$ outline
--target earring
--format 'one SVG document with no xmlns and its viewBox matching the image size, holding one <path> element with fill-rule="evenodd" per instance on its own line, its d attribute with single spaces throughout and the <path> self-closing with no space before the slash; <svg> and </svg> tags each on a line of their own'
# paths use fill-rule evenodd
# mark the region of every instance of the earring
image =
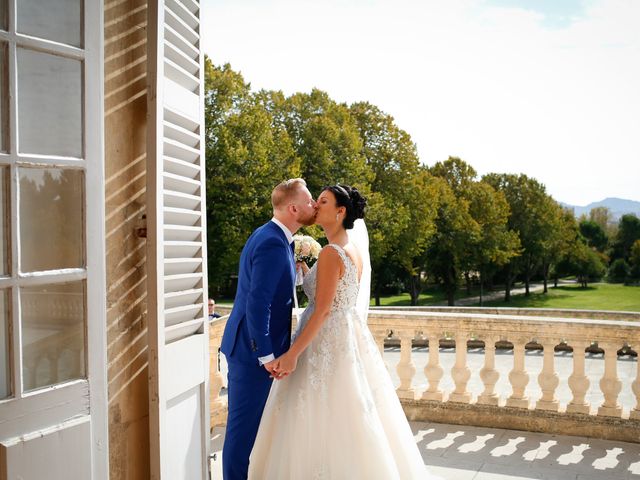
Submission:
<svg viewBox="0 0 640 480">
<path fill-rule="evenodd" d="M 339 214 L 336 214 L 336 221 L 339 221 Z"/>
</svg>

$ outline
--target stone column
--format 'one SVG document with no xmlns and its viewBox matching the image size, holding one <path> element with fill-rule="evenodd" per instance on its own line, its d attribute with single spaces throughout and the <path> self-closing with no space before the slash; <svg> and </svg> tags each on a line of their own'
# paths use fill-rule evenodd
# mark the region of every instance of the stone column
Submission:
<svg viewBox="0 0 640 480">
<path fill-rule="evenodd" d="M 599 384 L 605 400 L 598 410 L 598 415 L 607 416 L 620 417 L 622 410 L 620 405 L 617 400 L 622 386 L 617 374 L 617 353 L 618 345 L 613 342 L 605 342 L 599 345 L 605 352 L 605 372 Z"/>
<path fill-rule="evenodd" d="M 464 403 L 469 403 L 471 399 L 471 394 L 466 390 L 466 386 L 469 380 L 471 373 L 467 365 L 467 346 L 468 332 L 464 331 L 458 331 L 455 336 L 456 348 L 456 360 L 451 372 L 455 387 L 454 391 L 450 395 L 449 400 L 453 402 Z"/>
<path fill-rule="evenodd" d="M 573 349 L 573 371 L 571 375 L 568 379 L 568 383 L 573 395 L 571 402 L 567 406 L 567 412 L 572 413 L 580 413 L 589 414 L 590 410 L 590 405 L 585 399 L 590 383 L 588 378 L 585 374 L 585 349 L 590 345 L 590 341 L 582 339 L 577 339 L 569 342 Z"/>
<path fill-rule="evenodd" d="M 429 331 L 427 335 L 429 343 L 429 357 L 428 362 L 424 369 L 424 372 L 429 384 L 427 390 L 423 393 L 421 399 L 428 400 L 443 401 L 443 393 L 439 388 L 439 383 L 443 375 L 443 369 L 440 365 L 439 360 L 439 344 L 440 336 L 438 332 L 434 331 Z"/>
<path fill-rule="evenodd" d="M 413 376 L 415 375 L 416 369 L 412 359 L 412 341 L 414 337 L 414 332 L 411 330 L 399 330 L 399 336 L 401 343 L 401 353 L 400 360 L 397 366 L 397 371 L 400 381 L 400 386 L 395 390 L 400 398 L 411 399 L 415 399 L 415 391 L 412 385 Z"/>
<path fill-rule="evenodd" d="M 559 383 L 559 377 L 555 371 L 554 360 L 554 351 L 555 347 L 558 342 L 556 338 L 542 338 L 541 343 L 544 349 L 543 368 L 538 377 L 539 384 L 543 394 L 536 404 L 536 408 L 544 410 L 558 411 L 559 405 L 555 392 Z"/>
<path fill-rule="evenodd" d="M 478 404 L 498 405 L 499 399 L 498 395 L 494 391 L 499 377 L 499 373 L 495 368 L 495 347 L 498 337 L 489 335 L 482 338 L 485 343 L 485 354 L 484 365 L 480 372 L 480 377 L 484 384 L 484 390 L 478 398 Z"/>
<path fill-rule="evenodd" d="M 529 404 L 529 399 L 525 396 L 524 392 L 529 380 L 529 376 L 525 368 L 525 346 L 529 339 L 528 337 L 518 337 L 513 340 L 514 346 L 514 366 L 512 370 L 509 374 L 509 379 L 512 386 L 512 394 L 507 400 L 506 405 L 510 407 L 528 408 Z"/>
<path fill-rule="evenodd" d="M 632 385 L 632 390 L 636 398 L 636 405 L 630 413 L 630 418 L 633 419 L 640 420 L 640 355 L 636 359 L 636 377 Z"/>
<path fill-rule="evenodd" d="M 372 333 L 374 337 L 376 344 L 377 345 L 384 363 L 385 367 L 389 370 L 389 368 L 384 358 L 384 341 L 387 337 L 387 329 L 383 329 L 377 328 Z"/>
</svg>

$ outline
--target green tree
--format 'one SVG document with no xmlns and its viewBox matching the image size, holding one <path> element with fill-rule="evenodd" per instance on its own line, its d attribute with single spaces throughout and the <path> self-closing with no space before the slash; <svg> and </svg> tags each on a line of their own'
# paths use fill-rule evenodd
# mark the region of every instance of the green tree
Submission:
<svg viewBox="0 0 640 480">
<path fill-rule="evenodd" d="M 508 222 L 508 229 L 517 233 L 522 247 L 522 255 L 514 258 L 507 264 L 505 275 L 505 301 L 509 301 L 511 285 L 517 272 L 522 271 L 525 282 L 525 295 L 529 295 L 530 278 L 534 271 L 542 264 L 548 244 L 548 240 L 556 225 L 553 213 L 557 208 L 556 202 L 547 194 L 544 186 L 536 180 L 523 175 L 505 174 L 492 174 L 484 175 L 483 180 L 490 184 L 493 188 L 504 193 L 510 208 L 510 214 Z"/>
<path fill-rule="evenodd" d="M 609 240 L 605 231 L 599 223 L 591 220 L 584 220 L 580 222 L 579 227 L 580 232 L 587 242 L 589 246 L 596 249 L 600 252 L 604 252 L 608 245 Z"/>
<path fill-rule="evenodd" d="M 226 287 L 227 280 L 236 272 L 240 252 L 251 231 L 271 217 L 270 195 L 274 186 L 284 178 L 300 176 L 300 162 L 286 130 L 267 108 L 264 95 L 252 94 L 249 87 L 240 74 L 234 71 L 227 65 L 215 67 L 210 60 L 205 59 L 205 117 L 208 244 L 208 272 L 210 289 L 214 292 Z"/>
<path fill-rule="evenodd" d="M 640 239 L 640 220 L 635 214 L 626 214 L 621 217 L 619 221 L 617 234 L 612 246 L 612 253 L 611 257 L 614 259 L 621 258 L 628 262 L 631 252 L 631 248 L 636 240 Z"/>
<path fill-rule="evenodd" d="M 297 93 L 286 99 L 283 105 L 283 116 L 285 125 L 297 157 L 301 159 L 301 175 L 307 182 L 308 187 L 313 195 L 318 195 L 324 185 L 339 183 L 354 185 L 365 194 L 369 194 L 369 188 L 372 178 L 372 173 L 363 154 L 363 144 L 357 124 L 347 105 L 335 102 L 325 92 L 315 89 L 310 93 Z"/>
<path fill-rule="evenodd" d="M 362 154 L 372 175 L 371 180 L 367 224 L 371 240 L 372 286 L 376 304 L 380 305 L 380 297 L 383 286 L 394 281 L 399 273 L 408 276 L 412 304 L 417 304 L 420 282 L 419 260 L 433 232 L 437 200 L 428 175 L 420 165 L 415 145 L 408 134 L 396 126 L 393 118 L 366 101 L 350 105 L 351 116 L 355 119 L 362 144 Z"/>
<path fill-rule="evenodd" d="M 635 280 L 640 280 L 640 239 L 635 241 L 630 250 L 630 276 Z"/>
<path fill-rule="evenodd" d="M 484 182 L 475 182 L 468 185 L 469 212 L 471 216 L 478 224 L 479 232 L 467 258 L 467 270 L 474 269 L 479 273 L 480 295 L 480 306 L 483 301 L 483 287 L 486 276 L 491 272 L 507 263 L 514 257 L 520 254 L 520 242 L 517 234 L 513 231 L 508 230 L 507 223 L 510 211 L 504 194 L 495 190 L 488 184 Z"/>
<path fill-rule="evenodd" d="M 602 254 L 587 245 L 582 241 L 578 239 L 572 248 L 558 266 L 560 273 L 564 275 L 576 275 L 578 281 L 584 289 L 587 287 L 589 282 L 598 280 L 604 276 L 606 272 L 606 268 Z"/>
<path fill-rule="evenodd" d="M 440 180 L 438 196 L 439 200 L 438 211 L 436 219 L 436 232 L 426 253 L 426 268 L 429 273 L 440 282 L 447 297 L 448 305 L 454 305 L 454 299 L 461 274 L 469 269 L 469 265 L 473 262 L 474 253 L 477 245 L 481 243 L 481 226 L 473 217 L 470 212 L 470 191 L 475 182 L 476 172 L 470 165 L 456 157 L 450 157 L 447 161 L 437 163 L 430 169 L 430 173 Z M 481 192 L 478 188 L 478 198 Z"/>
<path fill-rule="evenodd" d="M 621 283 L 626 281 L 630 273 L 630 269 L 628 263 L 622 258 L 618 258 L 613 261 L 609 268 L 608 275 L 610 282 L 615 283 Z"/>
</svg>

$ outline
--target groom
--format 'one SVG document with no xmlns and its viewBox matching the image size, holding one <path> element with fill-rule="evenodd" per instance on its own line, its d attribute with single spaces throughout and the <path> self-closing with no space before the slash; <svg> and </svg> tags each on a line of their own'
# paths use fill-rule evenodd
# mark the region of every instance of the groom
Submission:
<svg viewBox="0 0 640 480">
<path fill-rule="evenodd" d="M 249 459 L 273 377 L 278 378 L 276 359 L 290 348 L 291 319 L 296 271 L 292 236 L 301 226 L 314 224 L 316 205 L 303 179 L 297 178 L 284 181 L 275 187 L 272 193 L 273 218 L 269 222 L 255 230 L 246 242 L 241 254 L 237 290 L 232 311 L 226 325 L 220 350 L 226 357 L 228 365 L 228 415 L 223 453 L 223 475 L 225 480 L 243 480 L 247 478 Z"/>
</svg>

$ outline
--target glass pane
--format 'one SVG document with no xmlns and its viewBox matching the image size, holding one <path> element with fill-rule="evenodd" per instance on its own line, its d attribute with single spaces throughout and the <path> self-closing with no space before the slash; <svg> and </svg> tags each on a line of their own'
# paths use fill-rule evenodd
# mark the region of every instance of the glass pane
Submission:
<svg viewBox="0 0 640 480">
<path fill-rule="evenodd" d="M 8 267 L 8 258 L 10 257 L 8 240 L 9 236 L 7 216 L 9 202 L 8 195 L 7 180 L 9 171 L 8 167 L 0 167 L 0 277 L 10 273 Z"/>
<path fill-rule="evenodd" d="M 49 270 L 65 268 L 78 268 L 84 266 L 83 255 L 83 204 L 84 200 L 83 189 L 84 175 L 78 170 L 27 168 L 19 168 L 19 196 L 20 266 L 22 272 Z"/>
<path fill-rule="evenodd" d="M 18 20 L 17 29 L 21 33 L 75 46 L 82 47 L 82 2 L 78 0 L 18 0 L 17 5 Z"/>
<path fill-rule="evenodd" d="M 0 399 L 8 397 L 11 393 L 10 368 L 10 352 L 9 321 L 8 304 L 9 306 L 8 292 L 5 290 L 0 291 Z"/>
<path fill-rule="evenodd" d="M 30 390 L 85 376 L 85 294 L 84 281 L 24 288 L 21 289 L 22 342 L 23 370 L 23 390 Z"/>
<path fill-rule="evenodd" d="M 8 0 L 0 0 L 0 29 L 7 31 L 8 29 L 8 9 L 7 11 L 8 4 Z"/>
<path fill-rule="evenodd" d="M 0 42 L 0 152 L 6 152 L 8 148 L 9 119 L 8 110 L 8 102 L 9 98 L 8 85 L 8 51 L 6 42 Z"/>
<path fill-rule="evenodd" d="M 38 154 L 82 157 L 82 78 L 80 61 L 20 48 L 17 50 L 18 66 L 18 119 L 19 147 L 21 152 Z"/>
</svg>

